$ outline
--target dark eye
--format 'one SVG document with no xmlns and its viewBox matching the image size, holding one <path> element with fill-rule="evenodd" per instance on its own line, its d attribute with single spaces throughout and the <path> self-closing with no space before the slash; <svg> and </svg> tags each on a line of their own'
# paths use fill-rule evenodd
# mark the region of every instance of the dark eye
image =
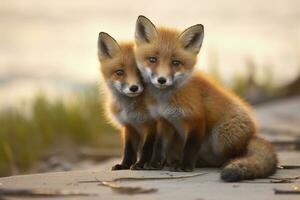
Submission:
<svg viewBox="0 0 300 200">
<path fill-rule="evenodd" d="M 152 63 L 156 63 L 157 62 L 157 58 L 155 57 L 148 57 L 149 62 Z"/>
<path fill-rule="evenodd" d="M 180 65 L 182 63 L 180 61 L 176 60 L 172 60 L 172 62 L 171 62 L 173 66 L 177 66 L 176 67 Z"/>
<path fill-rule="evenodd" d="M 115 71 L 116 75 L 120 76 L 124 75 L 124 70 L 120 69 L 119 69 Z"/>
</svg>

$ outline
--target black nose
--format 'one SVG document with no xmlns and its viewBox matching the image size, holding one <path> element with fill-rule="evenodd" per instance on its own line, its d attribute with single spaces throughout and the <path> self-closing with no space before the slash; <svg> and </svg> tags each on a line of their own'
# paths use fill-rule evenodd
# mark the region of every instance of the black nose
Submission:
<svg viewBox="0 0 300 200">
<path fill-rule="evenodd" d="M 161 76 L 158 80 L 159 83 L 161 84 L 165 84 L 166 82 L 166 78 L 162 77 Z"/>
<path fill-rule="evenodd" d="M 137 85 L 134 85 L 130 86 L 129 90 L 130 88 L 130 91 L 135 92 L 138 90 L 138 86 Z"/>
</svg>

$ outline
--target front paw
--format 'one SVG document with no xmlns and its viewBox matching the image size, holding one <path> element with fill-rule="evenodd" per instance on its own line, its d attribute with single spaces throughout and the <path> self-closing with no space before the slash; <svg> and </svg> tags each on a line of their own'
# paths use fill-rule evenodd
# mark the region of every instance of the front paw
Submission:
<svg viewBox="0 0 300 200">
<path fill-rule="evenodd" d="M 181 170 L 185 172 L 191 172 L 195 169 L 192 167 L 182 167 Z"/>
<path fill-rule="evenodd" d="M 169 170 L 175 172 L 192 172 L 194 169 L 195 168 L 189 165 L 178 165 L 174 164 L 176 165 L 170 166 Z"/>
<path fill-rule="evenodd" d="M 151 162 L 143 167 L 146 169 L 149 170 L 161 170 L 163 167 L 163 163 L 161 162 Z"/>
<path fill-rule="evenodd" d="M 169 171 L 177 172 L 181 172 L 184 170 L 181 169 L 181 165 L 178 163 L 174 164 L 176 163 L 173 164 L 168 167 Z"/>
<path fill-rule="evenodd" d="M 188 165 L 186 164 L 181 166 L 181 170 L 185 172 L 191 172 L 195 169 L 194 168 L 192 165 Z"/>
<path fill-rule="evenodd" d="M 134 164 L 129 168 L 132 170 L 143 170 L 144 168 L 144 164 L 138 162 Z"/>
<path fill-rule="evenodd" d="M 112 170 L 125 170 L 131 168 L 129 166 L 120 164 L 116 164 L 116 165 L 112 167 Z"/>
</svg>

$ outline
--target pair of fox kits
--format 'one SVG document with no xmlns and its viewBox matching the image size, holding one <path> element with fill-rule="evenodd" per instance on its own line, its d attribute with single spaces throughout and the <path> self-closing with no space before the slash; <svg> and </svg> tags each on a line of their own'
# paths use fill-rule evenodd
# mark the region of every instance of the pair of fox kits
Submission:
<svg viewBox="0 0 300 200">
<path fill-rule="evenodd" d="M 135 38 L 135 43 L 118 43 L 108 34 L 101 32 L 98 39 L 98 55 L 101 66 L 101 73 L 107 89 L 107 113 L 114 124 L 122 130 L 124 149 L 123 159 L 121 163 L 114 166 L 112 170 L 131 169 L 160 169 L 167 165 L 174 171 L 191 171 L 196 167 L 222 167 L 221 178 L 225 181 L 235 181 L 265 177 L 275 172 L 277 163 L 276 155 L 271 144 L 256 136 L 257 128 L 250 109 L 247 104 L 202 73 L 194 72 L 198 54 L 202 45 L 204 34 L 204 27 L 199 24 L 190 27 L 182 32 L 172 29 L 161 27 L 157 28 L 150 20 L 143 16 L 139 16 L 136 23 Z"/>
</svg>

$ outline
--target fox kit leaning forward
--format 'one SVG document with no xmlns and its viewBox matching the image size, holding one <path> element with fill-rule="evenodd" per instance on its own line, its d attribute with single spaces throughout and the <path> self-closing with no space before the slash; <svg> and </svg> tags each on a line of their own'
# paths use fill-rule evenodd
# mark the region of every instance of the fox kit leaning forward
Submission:
<svg viewBox="0 0 300 200">
<path fill-rule="evenodd" d="M 101 65 L 100 69 L 103 81 L 106 86 L 105 90 L 106 102 L 105 106 L 108 117 L 116 127 L 120 129 L 122 133 L 124 150 L 123 155 L 123 159 L 121 163 L 116 165 L 112 168 L 113 170 L 130 169 L 142 169 L 146 162 L 151 159 L 153 145 L 155 138 L 155 123 L 148 112 L 144 100 L 143 83 L 136 65 L 133 47 L 135 46 L 131 43 L 124 43 L 118 44 L 112 37 L 105 33 L 101 32 L 98 39 L 98 57 Z"/>
<path fill-rule="evenodd" d="M 235 181 L 254 178 L 265 177 L 273 173 L 276 169 L 277 159 L 271 144 L 256 136 L 256 126 L 249 107 L 237 97 L 213 81 L 203 73 L 193 72 L 202 43 L 204 35 L 204 27 L 199 24 L 191 27 L 182 32 L 172 29 L 162 28 L 156 28 L 152 22 L 144 16 L 140 16 L 137 21 L 135 37 L 137 46 L 135 51 L 136 61 L 146 83 L 149 93 L 154 97 L 146 103 L 152 115 L 157 121 L 157 139 L 150 165 L 154 168 L 161 168 L 167 156 L 168 151 L 180 152 L 179 166 L 175 170 L 191 171 L 198 166 L 211 166 L 224 167 L 221 173 L 221 178 L 226 181 Z M 180 151 L 175 149 L 171 141 L 175 130 L 182 139 L 183 147 Z"/>
</svg>

